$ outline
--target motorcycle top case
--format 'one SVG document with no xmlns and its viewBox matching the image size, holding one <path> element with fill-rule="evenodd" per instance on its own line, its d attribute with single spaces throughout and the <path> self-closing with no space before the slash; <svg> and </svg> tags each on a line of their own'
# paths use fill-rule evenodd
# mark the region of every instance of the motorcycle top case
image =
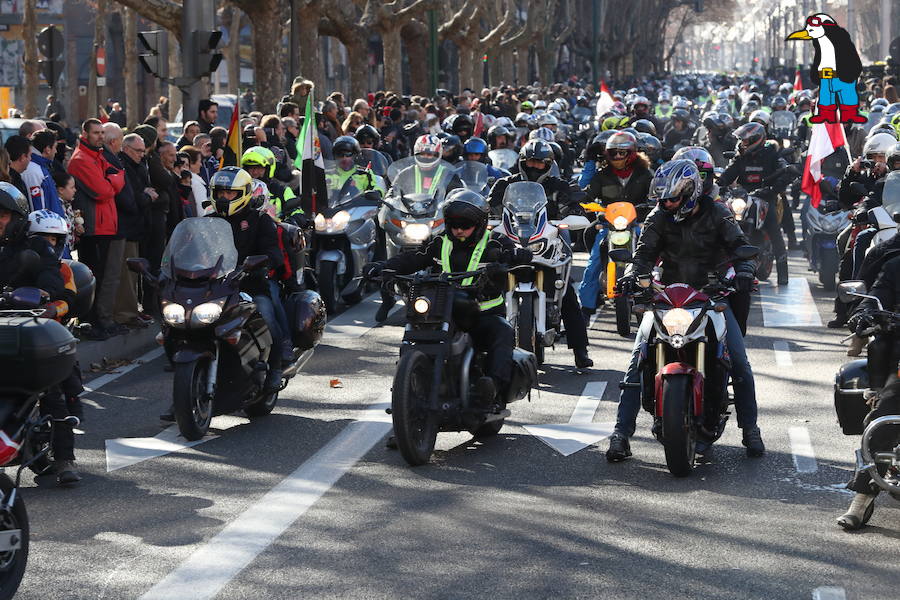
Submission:
<svg viewBox="0 0 900 600">
<path fill-rule="evenodd" d="M 76 362 L 76 341 L 68 329 L 56 321 L 29 317 L 0 317 L 0 393 L 13 394 L 36 394 L 62 382 L 71 374 Z"/>
<path fill-rule="evenodd" d="M 845 364 L 840 367 L 835 377 L 834 394 L 834 406 L 843 434 L 848 435 L 858 435 L 864 432 L 864 420 L 869 412 L 869 407 L 863 394 L 869 385 L 866 359 L 858 359 Z"/>
<path fill-rule="evenodd" d="M 291 294 L 285 301 L 285 308 L 291 328 L 291 335 L 294 346 L 302 350 L 312 349 L 320 340 L 323 334 L 327 317 L 324 303 L 318 293 L 308 290 Z"/>
</svg>

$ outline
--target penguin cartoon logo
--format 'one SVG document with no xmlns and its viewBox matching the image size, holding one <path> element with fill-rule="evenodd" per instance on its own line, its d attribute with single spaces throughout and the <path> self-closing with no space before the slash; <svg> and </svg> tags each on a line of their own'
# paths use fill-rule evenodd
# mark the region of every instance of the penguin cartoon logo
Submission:
<svg viewBox="0 0 900 600">
<path fill-rule="evenodd" d="M 811 40 L 814 47 L 814 56 L 810 72 L 811 81 L 819 86 L 819 93 L 816 114 L 810 118 L 810 123 L 864 123 L 868 120 L 858 113 L 859 100 L 856 88 L 857 80 L 862 70 L 861 60 L 847 30 L 839 26 L 831 16 L 819 12 L 807 18 L 805 28 L 790 34 L 785 40 Z"/>
</svg>

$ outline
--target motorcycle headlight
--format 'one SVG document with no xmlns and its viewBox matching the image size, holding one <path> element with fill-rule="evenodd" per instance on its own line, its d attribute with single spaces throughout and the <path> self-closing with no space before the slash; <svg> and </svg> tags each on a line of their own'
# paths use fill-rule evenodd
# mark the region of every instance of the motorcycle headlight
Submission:
<svg viewBox="0 0 900 600">
<path fill-rule="evenodd" d="M 614 229 L 620 231 L 626 229 L 630 221 L 624 216 L 619 215 L 613 221 L 613 225 Z"/>
<path fill-rule="evenodd" d="M 314 221 L 316 231 L 324 231 L 326 224 L 326 220 L 324 216 L 320 213 L 315 216 Z"/>
<path fill-rule="evenodd" d="M 731 208 L 735 215 L 735 220 L 741 220 L 747 205 L 746 201 L 741 198 L 734 198 L 731 203 Z"/>
<path fill-rule="evenodd" d="M 415 299 L 413 303 L 413 308 L 416 313 L 422 314 L 426 314 L 430 308 L 430 301 L 426 297 L 422 296 Z"/>
<path fill-rule="evenodd" d="M 534 256 L 538 256 L 543 254 L 547 248 L 547 240 L 540 240 L 533 243 L 528 246 Z"/>
<path fill-rule="evenodd" d="M 224 301 L 218 301 L 214 302 L 209 302 L 201 304 L 194 308 L 191 315 L 191 325 L 207 325 L 215 322 L 222 315 L 222 308 Z"/>
<path fill-rule="evenodd" d="M 419 243 L 423 242 L 429 238 L 431 234 L 431 227 L 426 223 L 409 223 L 402 229 L 402 235 L 405 240 L 414 243 Z"/>
<path fill-rule="evenodd" d="M 631 236 L 631 231 L 615 231 L 610 233 L 609 238 L 611 244 L 615 246 L 623 246 L 629 243 Z"/>
<path fill-rule="evenodd" d="M 670 336 L 678 335 L 682 336 L 686 335 L 689 327 L 693 321 L 693 316 L 687 310 L 680 308 L 673 308 L 664 315 L 662 321 L 663 325 Z"/>
<path fill-rule="evenodd" d="M 185 310 L 182 305 L 175 303 L 169 303 L 164 306 L 162 311 L 165 322 L 171 325 L 182 325 L 185 321 Z"/>
<path fill-rule="evenodd" d="M 341 210 L 330 219 L 326 219 L 326 232 L 342 232 L 347 226 L 349 224 L 350 218 L 349 212 L 345 210 Z"/>
</svg>

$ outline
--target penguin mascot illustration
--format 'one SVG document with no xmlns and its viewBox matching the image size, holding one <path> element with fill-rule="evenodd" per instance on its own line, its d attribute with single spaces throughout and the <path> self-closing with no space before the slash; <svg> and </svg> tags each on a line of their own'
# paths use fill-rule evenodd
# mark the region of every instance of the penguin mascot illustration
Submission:
<svg viewBox="0 0 900 600">
<path fill-rule="evenodd" d="M 790 34 L 785 40 L 811 40 L 814 47 L 814 57 L 811 67 L 810 78 L 814 85 L 819 84 L 819 94 L 816 114 L 809 119 L 813 123 L 865 123 L 868 119 L 858 114 L 859 99 L 856 88 L 857 80 L 862 70 L 861 60 L 847 30 L 839 26 L 831 16 L 823 13 L 818 13 L 807 18 L 805 28 Z M 840 119 L 838 119 L 838 108 L 840 108 Z"/>
</svg>

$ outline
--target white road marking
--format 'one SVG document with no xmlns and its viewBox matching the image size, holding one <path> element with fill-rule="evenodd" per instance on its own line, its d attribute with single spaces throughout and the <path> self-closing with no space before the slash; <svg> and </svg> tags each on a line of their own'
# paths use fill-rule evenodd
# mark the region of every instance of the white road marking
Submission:
<svg viewBox="0 0 900 600">
<path fill-rule="evenodd" d="M 524 429 L 564 456 L 568 456 L 600 441 L 611 435 L 615 423 L 594 423 L 593 418 L 600 404 L 608 382 L 589 382 L 585 387 L 568 422 L 564 424 L 539 424 L 523 425 Z"/>
<path fill-rule="evenodd" d="M 115 372 L 103 375 L 94 379 L 84 386 L 84 393 L 87 394 L 96 391 L 105 385 L 113 381 L 139 367 L 163 355 L 164 351 L 163 347 L 159 347 L 149 351 L 135 360 L 130 364 L 117 369 Z"/>
<path fill-rule="evenodd" d="M 844 588 L 827 586 L 825 587 L 820 587 L 813 590 L 812 595 L 812 600 L 846 600 L 846 596 Z"/>
<path fill-rule="evenodd" d="M 361 337 L 376 325 L 374 317 L 381 304 L 381 297 L 379 293 L 375 293 L 366 297 L 358 304 L 348 309 L 326 324 L 325 334 L 322 338 L 322 343 L 339 347 L 341 340 L 354 339 Z M 399 301 L 388 316 L 405 305 Z"/>
<path fill-rule="evenodd" d="M 768 327 L 811 327 L 822 326 L 822 322 L 811 293 L 807 278 L 795 276 L 790 278 L 788 286 L 776 286 L 766 283 L 760 284 L 760 297 L 763 311 L 764 325 Z"/>
<path fill-rule="evenodd" d="M 188 441 L 180 435 L 177 425 L 171 425 L 153 437 L 109 439 L 105 441 L 106 450 L 107 472 L 113 471 L 168 454 L 191 448 L 218 437 L 218 435 L 209 435 L 199 440 L 193 441 Z M 213 419 L 211 427 L 218 430 L 224 430 L 248 421 L 239 417 L 223 415 Z"/>
<path fill-rule="evenodd" d="M 170 600 L 174 598 L 206 599 L 214 597 L 233 578 L 248 565 L 311 507 L 391 429 L 390 417 L 385 414 L 386 403 L 373 405 L 356 421 L 348 426 L 313 456 L 195 552 L 178 567 L 142 596 L 141 600 Z"/>
<path fill-rule="evenodd" d="M 817 463 L 811 442 L 808 429 L 805 427 L 790 427 L 788 432 L 790 440 L 794 464 L 797 472 L 802 473 L 813 473 L 817 471 Z"/>
<path fill-rule="evenodd" d="M 792 367 L 793 365 L 791 354 L 789 349 L 789 345 L 786 341 L 773 341 L 776 365 L 780 367 Z"/>
</svg>

